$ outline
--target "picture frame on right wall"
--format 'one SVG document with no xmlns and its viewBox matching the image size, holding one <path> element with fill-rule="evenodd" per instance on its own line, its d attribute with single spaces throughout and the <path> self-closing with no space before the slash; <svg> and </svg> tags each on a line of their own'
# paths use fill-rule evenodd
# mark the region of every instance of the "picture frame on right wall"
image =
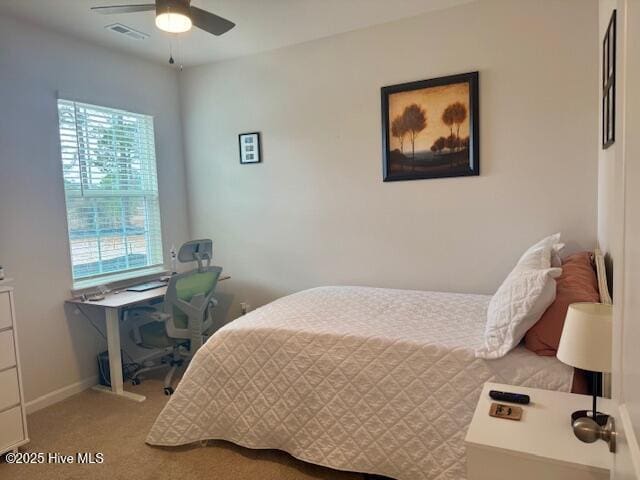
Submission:
<svg viewBox="0 0 640 480">
<path fill-rule="evenodd" d="M 606 149 L 615 143 L 615 130 L 616 76 L 616 10 L 613 10 L 603 41 L 602 48 L 602 102 L 601 106 L 602 116 L 602 148 Z"/>
</svg>

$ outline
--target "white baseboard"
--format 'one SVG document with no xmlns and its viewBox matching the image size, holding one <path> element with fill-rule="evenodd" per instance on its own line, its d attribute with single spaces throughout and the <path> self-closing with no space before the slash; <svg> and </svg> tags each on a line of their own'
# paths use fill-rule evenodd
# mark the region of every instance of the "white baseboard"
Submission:
<svg viewBox="0 0 640 480">
<path fill-rule="evenodd" d="M 66 399 L 71 396 L 81 392 L 97 384 L 98 382 L 98 376 L 96 375 L 46 394 L 33 400 L 26 402 L 25 406 L 27 414 L 30 414 Z"/>
</svg>

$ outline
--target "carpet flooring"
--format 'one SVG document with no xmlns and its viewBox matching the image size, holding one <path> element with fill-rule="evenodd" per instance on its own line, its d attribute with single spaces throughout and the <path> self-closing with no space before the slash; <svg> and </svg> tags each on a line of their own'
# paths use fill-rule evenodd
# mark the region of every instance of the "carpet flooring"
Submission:
<svg viewBox="0 0 640 480">
<path fill-rule="evenodd" d="M 148 379 L 139 386 L 125 388 L 148 396 L 146 402 L 138 403 L 90 390 L 85 391 L 59 403 L 34 413 L 27 418 L 31 442 L 20 450 L 26 452 L 57 452 L 64 455 L 74 455 L 78 452 L 101 452 L 104 456 L 104 464 L 46 464 L 12 465 L 2 461 L 0 465 L 0 480 L 68 480 L 83 479 L 138 480 L 165 479 L 188 480 L 194 479 L 237 480 L 300 480 L 315 479 L 338 480 L 363 480 L 365 475 L 336 471 L 302 462 L 283 452 L 272 450 L 254 450 L 242 448 L 227 442 L 212 441 L 206 446 L 192 446 L 176 448 L 159 448 L 146 445 L 144 440 L 154 420 L 167 401 L 160 379 Z"/>
</svg>

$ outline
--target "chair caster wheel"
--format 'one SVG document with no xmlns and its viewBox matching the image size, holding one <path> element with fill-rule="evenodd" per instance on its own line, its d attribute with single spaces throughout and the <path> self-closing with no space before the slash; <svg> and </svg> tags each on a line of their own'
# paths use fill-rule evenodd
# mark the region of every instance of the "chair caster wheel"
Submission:
<svg viewBox="0 0 640 480">
<path fill-rule="evenodd" d="M 135 386 L 135 385 L 139 385 L 141 382 L 141 381 L 138 377 L 134 377 L 136 378 L 131 379 L 131 384 Z"/>
<path fill-rule="evenodd" d="M 174 393 L 174 389 L 171 387 L 165 387 L 164 390 L 165 395 L 169 396 L 173 394 Z"/>
</svg>

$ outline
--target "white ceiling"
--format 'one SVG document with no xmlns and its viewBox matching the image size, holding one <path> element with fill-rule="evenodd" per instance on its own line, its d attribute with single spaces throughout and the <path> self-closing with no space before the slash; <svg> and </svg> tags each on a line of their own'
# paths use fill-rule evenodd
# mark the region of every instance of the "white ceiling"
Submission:
<svg viewBox="0 0 640 480">
<path fill-rule="evenodd" d="M 426 12 L 451 7 L 475 0 L 193 0 L 192 5 L 211 11 L 236 23 L 236 27 L 222 36 L 217 37 L 195 29 L 173 40 L 175 61 L 188 66 L 217 61 L 273 49 L 413 16 Z M 101 15 L 90 11 L 91 6 L 150 3 L 154 0 L 0 0 L 0 13 L 83 39 L 165 63 L 168 59 L 170 35 L 155 29 L 153 11 L 119 15 Z M 135 40 L 103 28 L 111 23 L 121 23 L 151 36 L 145 40 Z"/>
</svg>

